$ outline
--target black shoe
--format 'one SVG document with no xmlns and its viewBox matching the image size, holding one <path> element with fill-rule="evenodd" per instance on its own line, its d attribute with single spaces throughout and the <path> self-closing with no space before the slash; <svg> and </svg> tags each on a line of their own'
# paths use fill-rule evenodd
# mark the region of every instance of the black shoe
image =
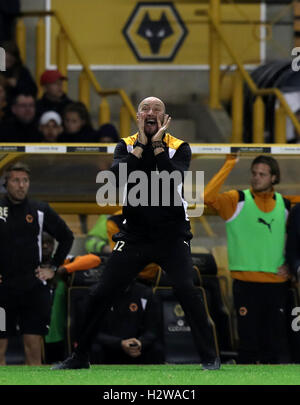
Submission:
<svg viewBox="0 0 300 405">
<path fill-rule="evenodd" d="M 50 369 L 53 370 L 74 369 L 88 369 L 90 368 L 90 364 L 87 356 L 80 356 L 75 353 L 71 353 L 73 354 L 61 363 L 55 365 Z"/>
<path fill-rule="evenodd" d="M 210 362 L 203 362 L 202 365 L 202 370 L 216 370 L 220 369 L 221 365 L 220 359 L 218 356 L 216 359 Z"/>
</svg>

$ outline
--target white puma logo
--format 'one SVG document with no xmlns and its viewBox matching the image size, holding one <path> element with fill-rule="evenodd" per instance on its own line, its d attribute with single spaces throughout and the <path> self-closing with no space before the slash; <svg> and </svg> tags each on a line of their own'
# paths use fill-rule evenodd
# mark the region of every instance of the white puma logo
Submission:
<svg viewBox="0 0 300 405">
<path fill-rule="evenodd" d="M 189 245 L 189 243 L 185 241 L 183 241 L 188 247 Z"/>
</svg>

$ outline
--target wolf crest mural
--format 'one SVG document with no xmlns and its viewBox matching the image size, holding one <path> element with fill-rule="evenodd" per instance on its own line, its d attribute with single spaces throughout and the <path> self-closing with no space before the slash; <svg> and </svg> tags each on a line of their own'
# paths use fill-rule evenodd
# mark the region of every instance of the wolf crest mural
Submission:
<svg viewBox="0 0 300 405">
<path fill-rule="evenodd" d="M 158 54 L 163 40 L 173 34 L 174 32 L 166 16 L 165 12 L 162 13 L 160 20 L 153 21 L 150 17 L 149 12 L 146 12 L 141 24 L 137 32 L 140 36 L 148 40 L 150 45 L 151 50 L 153 54 Z"/>
<path fill-rule="evenodd" d="M 188 33 L 187 29 L 178 12 L 172 3 L 138 3 L 129 18 L 123 30 L 123 34 L 128 44 L 132 50 L 138 61 L 144 62 L 159 61 L 164 61 L 169 62 L 173 61 L 185 38 Z"/>
</svg>

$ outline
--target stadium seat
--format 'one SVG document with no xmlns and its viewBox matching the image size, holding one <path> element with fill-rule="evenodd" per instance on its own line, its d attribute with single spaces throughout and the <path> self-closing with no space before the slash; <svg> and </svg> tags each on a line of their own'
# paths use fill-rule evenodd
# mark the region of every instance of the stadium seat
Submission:
<svg viewBox="0 0 300 405">
<path fill-rule="evenodd" d="M 101 264 L 100 266 L 94 269 L 89 269 L 89 270 L 73 272 L 70 277 L 68 283 L 69 287 L 89 287 L 93 285 L 98 282 L 102 273 L 104 264 Z"/>
<path fill-rule="evenodd" d="M 195 363 L 199 363 L 200 359 L 193 340 L 190 327 L 185 318 L 182 308 L 176 299 L 173 293 L 172 288 L 168 287 L 159 287 L 155 289 L 155 294 L 159 299 L 161 303 L 163 322 L 163 331 L 162 331 L 165 359 L 166 363 L 184 364 Z"/>
<path fill-rule="evenodd" d="M 184 364 L 199 363 L 201 360 L 195 346 L 190 327 L 187 322 L 182 308 L 174 294 L 167 274 L 163 271 L 161 271 L 153 291 L 160 301 L 162 306 L 163 326 L 163 335 L 165 359 L 166 363 Z M 194 282 L 205 303 L 206 301 L 206 294 L 204 289 L 200 286 L 201 280 L 199 271 L 196 266 L 193 267 L 193 274 Z M 209 319 L 215 328 L 214 323 L 209 314 L 208 315 Z"/>
<path fill-rule="evenodd" d="M 160 287 L 160 288 L 167 287 L 171 288 L 171 283 L 167 274 L 160 268 L 159 269 L 157 273 L 156 278 L 154 282 L 154 289 Z M 202 284 L 201 276 L 199 270 L 197 266 L 193 266 L 193 281 L 196 287 L 197 286 L 201 286 Z"/>
<path fill-rule="evenodd" d="M 199 270 L 201 275 L 207 274 L 210 275 L 216 275 L 217 273 L 217 266 L 213 256 L 211 253 L 193 253 L 192 256 L 193 265 L 197 266 Z"/>
</svg>

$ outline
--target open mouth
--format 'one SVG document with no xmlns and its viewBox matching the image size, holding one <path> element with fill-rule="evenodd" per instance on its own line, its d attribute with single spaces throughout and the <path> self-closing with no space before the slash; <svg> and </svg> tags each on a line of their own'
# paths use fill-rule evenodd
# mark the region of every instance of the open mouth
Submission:
<svg viewBox="0 0 300 405">
<path fill-rule="evenodd" d="M 145 121 L 146 125 L 153 126 L 157 124 L 157 121 L 154 119 L 148 119 Z"/>
<path fill-rule="evenodd" d="M 152 119 L 148 118 L 150 119 L 145 120 L 145 130 L 150 133 L 153 133 L 153 131 L 156 131 L 158 127 L 157 125 L 157 121 L 156 119 Z"/>
</svg>

